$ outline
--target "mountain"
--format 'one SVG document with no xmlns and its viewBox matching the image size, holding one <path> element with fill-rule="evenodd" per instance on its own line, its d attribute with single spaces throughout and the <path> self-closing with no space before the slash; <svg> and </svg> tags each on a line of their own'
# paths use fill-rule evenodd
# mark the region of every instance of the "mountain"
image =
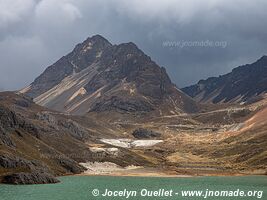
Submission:
<svg viewBox="0 0 267 200">
<path fill-rule="evenodd" d="M 224 103 L 233 102 L 242 103 L 247 102 L 254 101 L 267 91 L 267 56 L 260 57 L 260 59 L 253 63 L 240 66 L 234 69 L 230 73 L 217 77 L 212 77 L 205 80 L 200 80 L 197 84 L 187 87 L 186 87 L 181 90 L 199 102 L 207 102 L 218 103 L 222 102 Z"/>
<path fill-rule="evenodd" d="M 192 98 L 186 95 L 175 86 L 171 81 L 164 68 L 160 67 L 145 54 L 133 43 L 125 43 L 117 45 L 113 45 L 100 35 L 96 35 L 77 45 L 72 52 L 58 60 L 57 62 L 50 66 L 29 86 L 20 91 L 28 96 L 32 97 L 37 104 L 56 110 L 72 114 L 84 114 L 88 112 L 100 112 L 113 111 L 123 113 L 142 113 L 157 112 L 160 114 L 174 114 L 188 112 L 194 112 L 198 110 L 198 105 Z"/>
</svg>

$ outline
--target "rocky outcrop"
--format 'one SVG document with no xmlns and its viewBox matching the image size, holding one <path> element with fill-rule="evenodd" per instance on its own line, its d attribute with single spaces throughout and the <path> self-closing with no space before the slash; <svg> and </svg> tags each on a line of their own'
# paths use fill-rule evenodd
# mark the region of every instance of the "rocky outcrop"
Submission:
<svg viewBox="0 0 267 200">
<path fill-rule="evenodd" d="M 43 184 L 56 183 L 61 182 L 52 175 L 47 173 L 34 172 L 32 173 L 27 173 L 21 172 L 23 173 L 15 173 L 4 177 L 2 182 L 8 184 L 13 184 L 17 185 L 18 184 Z"/>
<path fill-rule="evenodd" d="M 10 147 L 15 147 L 15 144 L 10 137 L 10 136 L 0 125 L 0 146 L 1 144 L 6 145 Z"/>
<path fill-rule="evenodd" d="M 30 102 L 24 99 L 19 99 L 15 101 L 15 105 L 26 108 L 31 107 L 29 106 L 33 103 L 31 102 Z"/>
<path fill-rule="evenodd" d="M 20 158 L 12 156 L 6 155 L 0 155 L 0 167 L 8 169 L 6 168 L 25 168 L 29 169 L 33 168 L 38 164 L 34 162 L 33 162 Z"/>
<path fill-rule="evenodd" d="M 59 120 L 58 124 L 61 129 L 61 130 L 65 130 L 69 132 L 73 137 L 77 139 L 82 140 L 86 139 L 88 136 L 88 131 L 83 127 L 76 122 L 70 119 L 66 120 Z"/>
<path fill-rule="evenodd" d="M 35 125 L 34 125 L 27 119 L 23 118 L 20 114 L 15 112 L 11 109 L 0 105 L 0 143 L 7 145 L 11 147 L 15 147 L 16 145 L 12 140 L 10 136 L 11 133 L 15 131 L 15 132 L 19 133 L 20 132 L 16 129 L 21 129 L 37 137 L 39 137 L 39 128 Z"/>
<path fill-rule="evenodd" d="M 5 107 L 0 106 L 0 127 L 1 127 L 6 130 L 11 130 L 13 128 L 17 127 L 19 123 L 19 120 L 15 113 L 9 109 Z"/>
<path fill-rule="evenodd" d="M 8 133 L 18 125 L 18 120 L 14 112 L 11 111 L 5 108 L 0 106 L 0 145 L 1 143 L 14 148 L 15 144 L 10 137 L 10 133 Z"/>
<path fill-rule="evenodd" d="M 12 175 L 9 175 L 5 176 L 2 178 L 2 182 L 6 183 L 15 184 L 33 184 L 52 183 L 56 183 L 56 179 L 51 175 L 51 170 L 43 163 L 38 161 L 32 160 L 27 160 L 19 157 L 8 155 L 0 155 L 0 169 L 3 168 L 7 173 Z M 59 166 L 63 167 L 68 173 L 78 174 L 84 172 L 85 168 L 81 166 L 73 160 L 69 159 L 63 155 L 59 157 L 57 161 Z M 21 173 L 17 173 L 11 174 L 12 171 L 19 171 L 17 170 L 21 171 Z M 1 178 L 1 173 L 0 176 Z"/>
<path fill-rule="evenodd" d="M 125 113 L 130 113 L 137 112 L 141 113 L 142 112 L 148 112 L 154 110 L 153 106 L 147 102 L 146 101 L 142 101 L 138 99 L 126 99 L 128 100 L 119 97 L 113 96 L 110 98 L 104 99 L 100 102 L 98 102 L 94 105 L 92 107 L 91 112 L 95 112 L 114 111 Z"/>
<path fill-rule="evenodd" d="M 157 132 L 154 131 L 141 128 L 134 130 L 132 133 L 133 136 L 138 139 L 143 139 L 156 138 L 161 136 L 161 134 Z"/>
<path fill-rule="evenodd" d="M 57 117 L 56 115 L 50 112 L 40 112 L 36 114 L 36 117 L 37 119 L 42 121 L 49 125 L 52 128 L 58 130 L 63 130 L 69 133 L 75 138 L 81 140 L 83 140 L 87 138 L 88 136 L 88 131 L 82 126 L 76 122 L 70 119 L 66 119 Z"/>
<path fill-rule="evenodd" d="M 73 161 L 69 159 L 61 159 L 60 161 L 59 159 L 59 164 L 67 170 L 68 172 L 76 174 L 83 173 L 81 172 L 85 171 L 85 168 L 80 165 L 79 165 Z"/>
<path fill-rule="evenodd" d="M 1 177 L 1 173 L 0 176 L 1 180 L 3 183 L 10 184 L 40 184 L 51 183 L 55 183 L 59 182 L 54 176 L 50 174 L 50 170 L 42 163 L 38 161 L 31 160 L 27 160 L 16 156 L 6 155 L 0 155 L 0 169 L 5 169 L 7 175 L 5 175 Z M 17 173 L 12 173 L 12 171 L 22 171 Z"/>
</svg>

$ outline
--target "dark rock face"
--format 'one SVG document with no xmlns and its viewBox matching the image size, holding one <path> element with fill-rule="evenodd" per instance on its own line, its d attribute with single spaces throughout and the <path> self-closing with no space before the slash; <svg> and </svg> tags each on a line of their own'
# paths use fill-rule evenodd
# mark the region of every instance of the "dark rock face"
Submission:
<svg viewBox="0 0 267 200">
<path fill-rule="evenodd" d="M 0 155 L 0 169 L 3 168 L 9 171 L 8 175 L 6 175 L 1 178 L 3 183 L 10 184 L 38 184 L 55 183 L 59 182 L 54 176 L 50 174 L 50 170 L 43 164 L 38 161 L 32 161 L 21 158 L 15 156 L 7 155 Z M 18 170 L 23 172 L 15 173 L 9 173 L 13 170 Z"/>
<path fill-rule="evenodd" d="M 156 138 L 161 136 L 161 134 L 160 133 L 145 129 L 141 128 L 134 130 L 132 134 L 135 138 L 139 139 L 143 139 Z"/>
<path fill-rule="evenodd" d="M 21 116 L 10 109 L 2 106 L 0 106 L 0 142 L 9 146 L 15 146 L 15 143 L 11 140 L 10 135 L 11 132 L 16 130 L 20 128 L 37 137 L 39 137 L 39 133 L 38 128 L 34 125 L 32 124 Z"/>
<path fill-rule="evenodd" d="M 0 169 L 2 168 L 6 169 L 10 171 L 19 169 L 19 170 L 23 172 L 9 175 L 4 177 L 2 182 L 6 183 L 15 184 L 36 184 L 51 183 L 55 183 L 58 181 L 50 174 L 51 172 L 47 166 L 42 163 L 38 161 L 28 160 L 14 156 L 2 155 L 0 155 Z M 72 160 L 69 159 L 63 155 L 58 160 L 59 165 L 63 167 L 69 173 L 73 173 L 77 174 L 83 172 L 85 169 Z"/>
<path fill-rule="evenodd" d="M 76 122 L 70 119 L 57 119 L 57 117 L 52 114 L 48 112 L 40 112 L 36 114 L 36 118 L 46 123 L 52 128 L 58 130 L 64 130 L 64 131 L 69 133 L 75 138 L 81 140 L 85 139 L 88 132 L 87 130 Z"/>
<path fill-rule="evenodd" d="M 15 145 L 15 144 L 10 137 L 9 134 L 0 127 L 0 145 L 2 144 L 6 145 L 10 147 L 14 147 Z"/>
<path fill-rule="evenodd" d="M 202 102 L 204 102 L 209 99 L 211 99 L 213 103 L 224 102 L 228 102 L 237 98 L 241 97 L 241 101 L 247 102 L 256 96 L 261 94 L 267 91 L 267 56 L 263 56 L 263 57 L 254 63 L 238 67 L 232 70 L 232 72 L 222 76 L 209 78 L 209 79 L 200 81 L 195 85 L 194 85 L 181 89 L 190 96 L 197 99 Z M 199 98 L 198 95 L 203 95 Z"/>
<path fill-rule="evenodd" d="M 146 97 L 151 98 L 154 103 L 161 101 L 166 94 L 170 91 L 173 86 L 164 68 L 161 68 L 157 65 L 147 56 L 133 43 L 125 43 L 127 44 L 115 45 L 107 49 L 103 53 L 103 59 L 99 60 L 100 69 L 101 71 L 92 78 L 85 87 L 85 88 L 89 94 L 94 92 L 102 87 L 106 87 L 105 91 L 109 91 L 117 87 L 121 84 L 122 80 L 135 86 L 137 90 L 136 92 Z M 109 96 L 99 100 L 97 102 L 92 108 L 91 111 L 95 111 L 99 112 L 103 111 L 114 110 L 124 112 L 148 112 L 154 109 L 149 103 L 142 99 L 138 98 L 129 98 L 120 94 L 116 94 L 116 96 Z"/>
<path fill-rule="evenodd" d="M 61 129 L 68 131 L 74 138 L 82 140 L 86 138 L 86 134 L 88 133 L 86 129 L 85 131 L 85 128 L 80 125 L 72 120 L 68 119 L 70 120 L 61 120 L 58 122 L 58 126 L 59 125 Z"/>
<path fill-rule="evenodd" d="M 73 163 L 75 162 L 68 159 L 62 159 L 60 160 L 59 161 L 60 165 L 66 169 L 70 172 L 76 174 L 82 173 L 82 172 L 86 170 L 85 168 L 79 165 L 76 164 L 78 163 Z"/>
<path fill-rule="evenodd" d="M 27 160 L 15 157 L 13 157 L 6 155 L 0 155 L 0 167 L 5 168 L 19 168 L 17 167 L 27 168 L 29 169 L 36 165 L 35 163 Z"/>
<path fill-rule="evenodd" d="M 50 173 L 50 171 L 48 167 L 41 162 L 37 160 L 28 160 L 17 156 L 9 155 L 0 155 L 0 168 L 8 169 L 12 171 L 12 169 L 17 170 L 15 169 L 19 169 L 23 171 L 24 172 L 28 172 L 30 171 L 35 172 L 46 173 Z"/>
<path fill-rule="evenodd" d="M 4 129 L 10 130 L 11 129 L 15 127 L 19 124 L 19 120 L 16 115 L 15 113 L 8 109 L 4 107 L 0 107 L 0 126 Z"/>
<path fill-rule="evenodd" d="M 10 184 L 16 184 L 14 185 L 21 184 L 43 184 L 56 183 L 60 182 L 60 181 L 50 174 L 46 173 L 32 172 L 34 173 L 25 173 L 21 172 L 23 173 L 15 173 L 11 175 L 8 175 L 3 178 L 3 183 Z"/>
<path fill-rule="evenodd" d="M 31 105 L 30 104 L 29 101 L 23 100 L 25 99 L 19 99 L 21 100 L 16 100 L 15 104 L 22 107 L 27 108 Z"/>
<path fill-rule="evenodd" d="M 134 83 L 140 93 L 147 96 L 157 99 L 161 99 L 163 95 L 170 91 L 170 89 L 173 85 L 164 68 L 161 68 L 139 49 L 135 44 L 131 43 L 126 43 L 119 45 L 115 45 L 107 49 L 103 53 L 103 58 L 99 61 L 101 72 L 94 76 L 85 87 L 88 92 L 93 92 L 103 86 L 108 85 L 111 83 L 116 84 L 124 80 L 128 82 Z"/>
<path fill-rule="evenodd" d="M 124 100 L 118 97 L 112 96 L 111 98 L 103 100 L 104 101 L 99 102 L 95 105 L 93 107 L 91 110 L 92 112 L 94 111 L 95 112 L 112 111 L 125 112 L 129 113 L 136 112 L 148 112 L 154 110 L 154 108 L 148 103 L 144 101 L 137 100 L 131 99 Z"/>
<path fill-rule="evenodd" d="M 11 147 L 14 147 L 15 145 L 13 141 L 11 140 L 9 132 L 11 130 L 19 124 L 18 120 L 14 112 L 11 111 L 3 107 L 0 107 L 0 143 L 7 145 Z"/>
</svg>

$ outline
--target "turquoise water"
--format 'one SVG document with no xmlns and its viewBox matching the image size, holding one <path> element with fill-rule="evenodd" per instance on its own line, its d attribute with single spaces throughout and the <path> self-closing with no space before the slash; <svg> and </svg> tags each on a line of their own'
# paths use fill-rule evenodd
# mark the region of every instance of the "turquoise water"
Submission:
<svg viewBox="0 0 267 200">
<path fill-rule="evenodd" d="M 192 200 L 199 199 L 204 199 L 204 197 L 181 197 L 181 190 L 205 190 L 224 191 L 229 190 L 233 191 L 238 189 L 246 191 L 263 191 L 262 199 L 267 200 L 267 176 L 228 177 L 204 177 L 182 178 L 160 178 L 126 177 L 115 177 L 93 176 L 68 176 L 66 177 L 60 177 L 61 183 L 57 184 L 39 185 L 35 185 L 17 186 L 0 184 L 0 200 L 92 200 L 97 199 L 101 200 L 110 199 L 110 200 L 117 199 L 126 199 L 126 197 L 105 197 L 101 196 L 95 197 L 91 194 L 94 189 L 98 189 L 100 194 L 104 193 L 106 189 L 114 191 L 128 189 L 126 190 L 137 191 L 137 196 L 130 197 L 129 199 L 143 200 L 152 199 L 150 200 L 159 199 L 188 199 Z M 143 189 L 154 191 L 156 191 L 160 189 L 173 190 L 172 196 L 158 197 L 159 196 L 149 197 L 144 197 L 140 196 L 140 191 Z M 256 194 L 255 197 L 208 197 L 207 199 L 213 200 L 222 199 L 238 199 L 260 199 Z M 173 193 L 178 192 L 177 196 Z"/>
</svg>

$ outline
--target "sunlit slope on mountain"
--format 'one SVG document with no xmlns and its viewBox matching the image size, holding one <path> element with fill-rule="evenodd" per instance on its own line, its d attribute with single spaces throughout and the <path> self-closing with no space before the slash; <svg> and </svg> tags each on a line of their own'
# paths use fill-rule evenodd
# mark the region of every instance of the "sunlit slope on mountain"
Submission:
<svg viewBox="0 0 267 200">
<path fill-rule="evenodd" d="M 233 161 L 241 164 L 239 165 L 251 166 L 251 168 L 255 167 L 259 168 L 266 169 L 267 163 L 267 119 L 266 121 L 267 114 L 267 110 L 266 108 L 257 113 L 253 117 L 246 121 L 242 129 L 239 131 L 231 133 L 228 133 L 229 135 L 234 134 L 222 142 L 227 146 L 222 145 L 220 156 L 224 151 L 224 156 L 228 157 L 232 157 Z"/>
</svg>

